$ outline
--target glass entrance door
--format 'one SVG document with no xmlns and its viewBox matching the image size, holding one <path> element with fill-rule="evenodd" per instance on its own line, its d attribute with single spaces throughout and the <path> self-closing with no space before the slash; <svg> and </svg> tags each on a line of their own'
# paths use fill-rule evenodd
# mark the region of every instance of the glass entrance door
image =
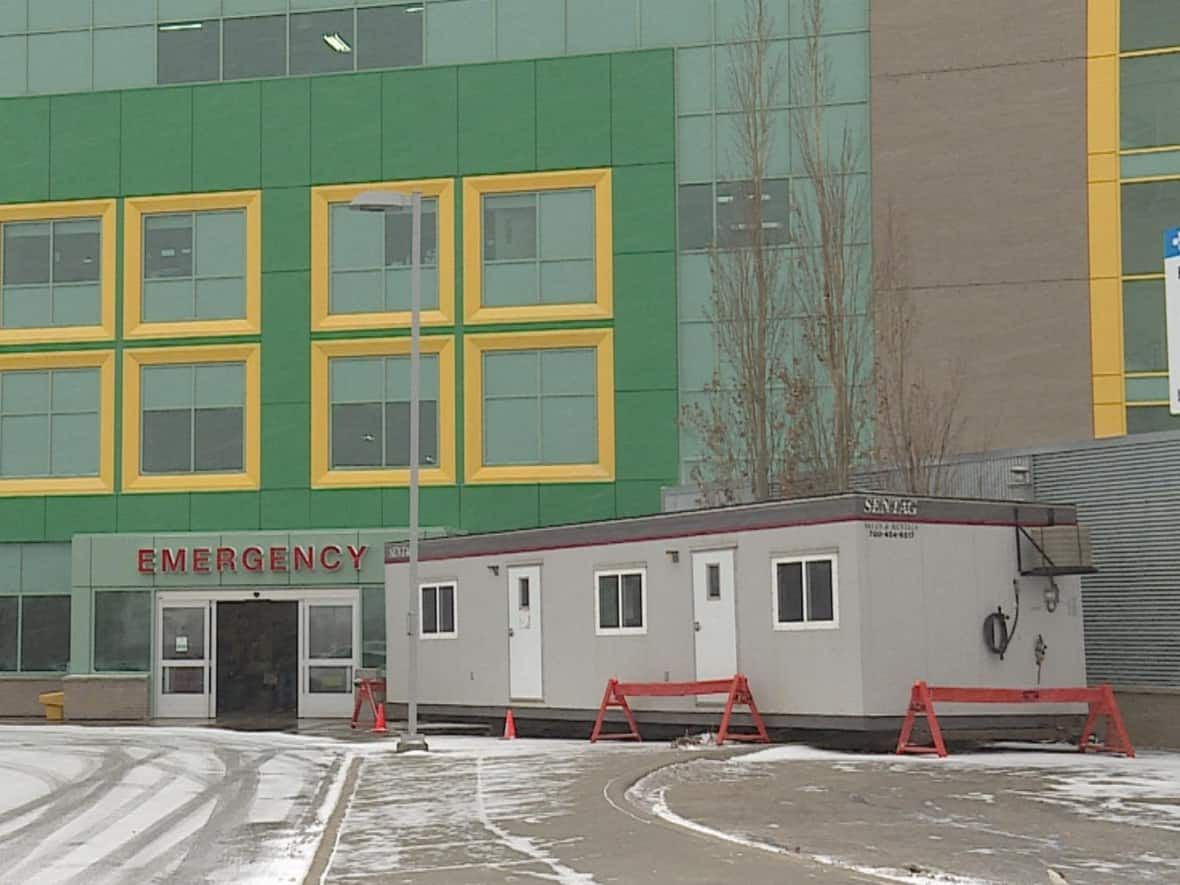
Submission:
<svg viewBox="0 0 1180 885">
<path fill-rule="evenodd" d="M 157 610 L 157 638 L 159 653 L 158 682 L 156 686 L 156 716 L 162 718 L 210 718 L 213 714 L 211 699 L 212 668 L 211 663 L 211 605 L 209 601 L 169 602 L 165 594 L 160 594 Z"/>
<path fill-rule="evenodd" d="M 346 594 L 317 596 L 314 600 L 305 599 L 300 602 L 300 675 L 299 716 L 303 718 L 330 717 L 351 717 L 353 709 L 354 680 L 360 643 L 359 607 L 356 592 Z"/>
</svg>

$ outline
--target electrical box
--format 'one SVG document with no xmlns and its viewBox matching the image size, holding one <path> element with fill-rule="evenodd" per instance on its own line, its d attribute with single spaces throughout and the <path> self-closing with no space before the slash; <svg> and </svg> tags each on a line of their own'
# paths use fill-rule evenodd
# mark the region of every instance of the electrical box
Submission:
<svg viewBox="0 0 1180 885">
<path fill-rule="evenodd" d="M 1097 573 L 1098 569 L 1094 566 L 1089 530 L 1079 524 L 1041 527 L 1023 527 L 1018 530 L 1018 542 L 1020 546 L 1020 574 L 1025 575 L 1053 576 Z"/>
</svg>

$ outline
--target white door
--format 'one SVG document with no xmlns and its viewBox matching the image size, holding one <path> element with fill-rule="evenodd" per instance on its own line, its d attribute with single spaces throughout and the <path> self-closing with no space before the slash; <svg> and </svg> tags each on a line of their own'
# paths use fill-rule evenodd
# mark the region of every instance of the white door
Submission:
<svg viewBox="0 0 1180 885">
<path fill-rule="evenodd" d="M 734 590 L 734 559 L 732 550 L 692 553 L 696 674 L 696 680 L 709 680 L 733 677 L 737 670 L 737 658 Z"/>
<path fill-rule="evenodd" d="M 156 686 L 156 716 L 160 718 L 211 718 L 214 714 L 212 686 L 214 682 L 212 662 L 214 641 L 212 633 L 212 604 L 209 600 L 177 602 L 169 602 L 166 594 L 160 594 L 157 609 L 157 647 L 159 651 L 158 682 Z"/>
<path fill-rule="evenodd" d="M 536 566 L 508 567 L 508 605 L 510 680 L 510 698 L 520 700 L 541 700 L 543 696 L 542 669 L 542 619 L 540 567 Z"/>
<path fill-rule="evenodd" d="M 360 640 L 359 608 L 355 592 L 301 600 L 299 629 L 300 643 L 300 668 L 298 716 L 302 718 L 351 717 L 353 711 L 354 679 L 359 654 Z"/>
</svg>

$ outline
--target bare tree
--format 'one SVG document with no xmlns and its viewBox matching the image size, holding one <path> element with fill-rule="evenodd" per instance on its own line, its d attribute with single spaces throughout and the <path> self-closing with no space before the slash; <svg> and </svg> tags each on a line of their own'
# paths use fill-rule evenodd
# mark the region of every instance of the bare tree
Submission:
<svg viewBox="0 0 1180 885">
<path fill-rule="evenodd" d="M 767 218 L 767 172 L 775 141 L 771 109 L 779 106 L 785 71 L 782 57 L 772 42 L 774 27 L 769 0 L 747 0 L 744 16 L 729 52 L 728 85 L 739 109 L 733 169 L 726 202 L 719 202 L 717 232 L 709 253 L 713 295 L 705 312 L 714 329 L 716 369 L 704 392 L 703 404 L 686 405 L 681 420 L 699 437 L 704 452 L 692 475 L 708 503 L 728 503 L 749 497 L 765 500 L 790 470 L 793 446 L 791 416 L 797 394 L 789 373 L 791 308 L 785 249 L 785 226 Z"/>
<path fill-rule="evenodd" d="M 791 135 L 804 179 L 793 182 L 792 238 L 797 244 L 794 287 L 800 308 L 801 344 L 796 373 L 807 392 L 798 414 L 799 459 L 811 491 L 843 491 L 851 487 L 853 469 L 871 453 L 873 402 L 872 373 L 873 369 L 872 286 L 866 259 L 870 197 L 861 164 L 862 150 L 848 125 L 832 126 L 833 71 L 820 36 L 823 32 L 823 0 L 806 0 L 803 13 L 807 38 L 793 52 L 791 75 Z"/>
<path fill-rule="evenodd" d="M 874 371 L 877 400 L 876 460 L 892 473 L 894 490 L 919 495 L 949 494 L 956 470 L 952 458 L 959 450 L 965 426 L 959 406 L 966 375 L 962 362 L 948 362 L 932 374 L 915 359 L 922 327 L 908 283 L 905 236 L 891 205 L 886 209 L 883 229 L 878 230 L 873 307 L 877 349 Z"/>
<path fill-rule="evenodd" d="M 793 46 L 789 82 L 790 134 L 798 176 L 790 181 L 789 228 L 767 215 L 774 198 L 767 177 L 775 141 L 773 110 L 781 107 L 787 71 L 773 39 L 772 0 L 745 0 L 745 15 L 729 53 L 729 86 L 740 112 L 728 203 L 719 202 L 716 241 L 709 252 L 713 293 L 706 313 L 714 328 L 716 368 L 700 402 L 683 408 L 682 422 L 701 439 L 702 457 L 691 473 L 705 504 L 850 490 L 856 469 L 874 462 L 896 474 L 909 492 L 931 493 L 945 484 L 945 465 L 962 423 L 956 419 L 959 386 L 939 387 L 911 364 L 918 323 L 908 289 L 902 283 L 904 246 L 899 235 L 879 242 L 880 260 L 874 265 L 869 239 L 871 198 L 863 168 L 863 148 L 847 123 L 832 108 L 836 84 L 823 39 L 823 0 L 802 0 L 806 38 Z"/>
</svg>

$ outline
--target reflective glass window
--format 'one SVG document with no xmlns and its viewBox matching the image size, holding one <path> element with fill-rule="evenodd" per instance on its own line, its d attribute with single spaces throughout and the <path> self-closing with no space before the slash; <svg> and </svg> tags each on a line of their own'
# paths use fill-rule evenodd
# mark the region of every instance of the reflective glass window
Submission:
<svg viewBox="0 0 1180 885">
<path fill-rule="evenodd" d="M 230 80 L 260 77 L 284 76 L 287 70 L 287 24 L 285 15 L 227 19 L 223 23 L 223 79 Z"/>
<path fill-rule="evenodd" d="M 11 478 L 93 476 L 99 473 L 101 371 L 95 368 L 35 371 L 6 371 L 0 374 L 0 477 Z"/>
<path fill-rule="evenodd" d="M 330 312 L 334 314 L 410 311 L 412 295 L 412 216 L 409 208 L 376 213 L 354 211 L 346 204 L 336 204 L 331 207 L 331 243 Z M 439 303 L 438 250 L 438 198 L 425 196 L 422 200 L 421 227 L 421 287 L 422 309 L 436 309 Z"/>
<path fill-rule="evenodd" d="M 21 652 L 20 669 L 24 672 L 63 672 L 68 669 L 69 659 L 71 598 L 67 595 L 21 597 Z"/>
<path fill-rule="evenodd" d="M 220 77 L 220 22 L 215 19 L 200 21 L 164 23 L 158 27 L 157 42 L 157 82 L 161 84 L 206 81 L 217 81 Z"/>
<path fill-rule="evenodd" d="M 145 322 L 167 322 L 240 318 L 245 316 L 246 278 L 246 210 L 233 209 L 145 215 L 143 221 L 143 317 Z"/>
<path fill-rule="evenodd" d="M 401 468 L 409 466 L 410 360 L 408 355 L 336 358 L 330 361 L 331 419 L 331 465 L 333 469 L 366 468 Z M 420 363 L 420 398 L 419 459 L 422 466 L 438 465 L 439 407 L 439 363 L 436 354 L 424 354 Z"/>
<path fill-rule="evenodd" d="M 357 68 L 361 70 L 413 66 L 423 64 L 423 13 L 421 4 L 409 6 L 393 6 L 357 9 Z"/>
<path fill-rule="evenodd" d="M 151 591 L 97 591 L 94 595 L 94 668 L 100 672 L 143 672 L 151 669 L 150 645 L 152 632 L 151 621 Z"/>
<path fill-rule="evenodd" d="M 186 365 L 154 365 L 142 367 L 141 469 L 144 474 L 173 474 L 215 472 L 242 472 L 244 462 L 245 384 L 245 365 L 239 362 Z"/>
<path fill-rule="evenodd" d="M 290 71 L 291 75 L 347 71 L 353 70 L 356 43 L 354 33 L 354 14 L 352 10 L 331 11 L 294 14 L 290 16 Z"/>
<path fill-rule="evenodd" d="M 586 464 L 598 461 L 596 375 L 597 353 L 594 348 L 557 349 L 486 352 L 483 356 L 484 465 Z"/>
</svg>

